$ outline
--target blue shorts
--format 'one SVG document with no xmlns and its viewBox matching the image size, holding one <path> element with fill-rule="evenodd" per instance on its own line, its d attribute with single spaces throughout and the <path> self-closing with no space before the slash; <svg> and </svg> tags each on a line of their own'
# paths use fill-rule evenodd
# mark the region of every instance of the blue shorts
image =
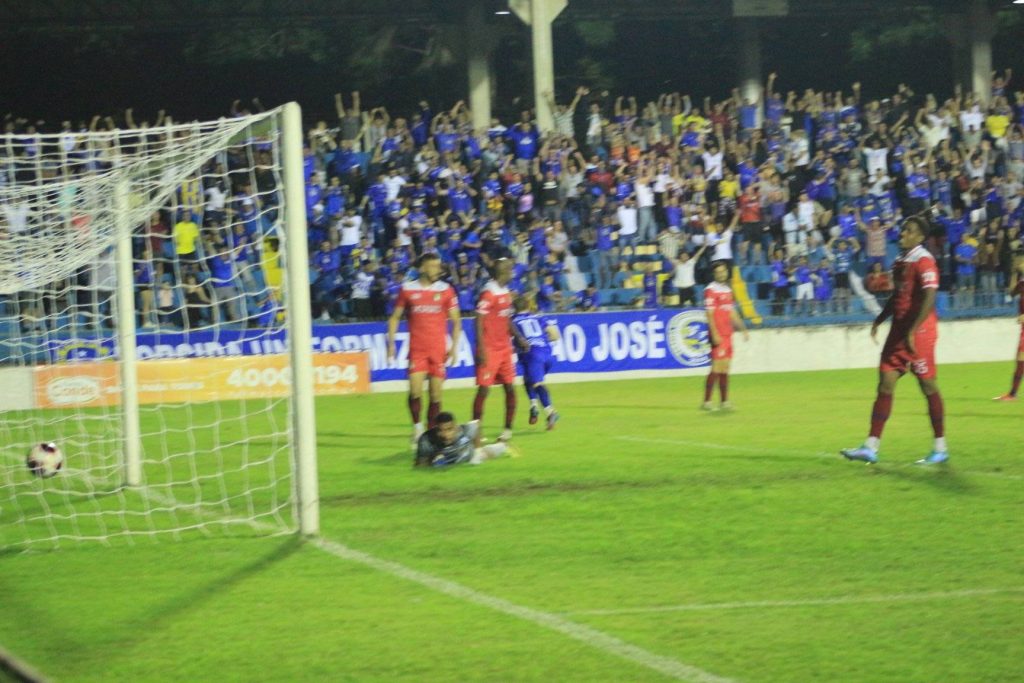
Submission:
<svg viewBox="0 0 1024 683">
<path fill-rule="evenodd" d="M 553 359 L 549 353 L 531 353 L 520 356 L 521 373 L 524 380 L 524 384 L 530 386 L 543 383 L 546 375 L 551 370 Z"/>
</svg>

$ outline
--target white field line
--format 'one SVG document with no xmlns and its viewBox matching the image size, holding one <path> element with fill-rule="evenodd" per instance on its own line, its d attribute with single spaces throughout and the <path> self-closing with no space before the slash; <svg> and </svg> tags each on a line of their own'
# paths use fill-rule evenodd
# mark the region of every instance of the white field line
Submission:
<svg viewBox="0 0 1024 683">
<path fill-rule="evenodd" d="M 352 561 L 393 576 L 419 584 L 430 589 L 464 601 L 488 608 L 550 630 L 563 634 L 599 651 L 628 660 L 677 680 L 705 683 L 731 683 L 731 679 L 724 678 L 671 658 L 656 654 L 591 627 L 576 623 L 556 614 L 529 608 L 405 566 L 401 564 L 379 558 L 326 539 L 312 540 L 313 545 L 328 553 L 345 560 Z"/>
<path fill-rule="evenodd" d="M 868 596 L 846 596 L 830 598 L 787 600 L 744 601 L 715 603 L 698 603 L 645 607 L 608 609 L 577 610 L 562 613 L 568 615 L 585 615 L 604 616 L 671 612 L 708 611 L 815 606 L 936 601 L 1013 593 L 1024 593 L 1024 587 L 1011 587 L 1009 588 L 985 588 L 935 592 L 909 593 Z"/>
<path fill-rule="evenodd" d="M 575 623 L 556 614 L 533 609 L 406 566 L 399 563 L 383 559 L 325 538 L 314 538 L 309 541 L 313 547 L 343 560 L 350 561 L 470 603 L 476 604 L 563 634 L 601 652 L 623 658 L 674 679 L 696 683 L 735 683 L 733 679 L 721 677 L 680 661 L 651 652 L 593 628 Z M 278 527 L 252 520 L 238 520 L 248 522 L 253 528 L 279 532 Z M 159 500 L 167 498 L 161 494 L 140 489 L 141 495 Z M 232 519 L 200 508 L 196 512 L 218 519 Z"/>
<path fill-rule="evenodd" d="M 618 436 L 614 439 L 622 441 L 687 446 L 715 450 L 746 453 L 756 455 L 763 455 L 767 457 L 782 455 L 801 455 L 807 457 L 837 459 L 842 459 L 837 450 L 833 452 L 816 452 L 782 449 L 770 449 L 739 445 L 732 445 L 681 439 L 667 439 L 632 436 Z M 998 472 L 992 472 L 957 468 L 956 471 L 967 474 L 1014 480 L 1024 480 L 1024 476 Z M 879 463 L 892 467 L 913 467 L 914 463 L 899 463 L 887 462 L 883 460 Z"/>
</svg>

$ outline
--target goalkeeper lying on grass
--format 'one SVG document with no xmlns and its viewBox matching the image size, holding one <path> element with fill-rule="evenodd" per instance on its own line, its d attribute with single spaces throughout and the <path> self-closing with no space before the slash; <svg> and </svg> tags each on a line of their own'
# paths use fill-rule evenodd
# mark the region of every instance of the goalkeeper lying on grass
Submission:
<svg viewBox="0 0 1024 683">
<path fill-rule="evenodd" d="M 436 425 L 421 435 L 418 440 L 415 467 L 439 467 L 467 463 L 476 465 L 507 453 L 511 456 L 516 455 L 505 441 L 483 446 L 479 422 L 475 420 L 463 425 L 457 424 L 451 412 L 441 412 L 436 419 Z"/>
</svg>

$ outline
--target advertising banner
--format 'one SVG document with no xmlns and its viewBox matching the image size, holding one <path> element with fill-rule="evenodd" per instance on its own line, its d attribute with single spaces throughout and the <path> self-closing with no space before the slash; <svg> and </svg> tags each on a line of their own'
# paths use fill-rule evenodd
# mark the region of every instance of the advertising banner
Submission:
<svg viewBox="0 0 1024 683">
<path fill-rule="evenodd" d="M 705 312 L 701 309 L 667 309 L 550 315 L 560 330 L 561 340 L 554 345 L 555 373 L 597 373 L 634 370 L 667 370 L 702 367 L 710 364 L 710 349 Z M 203 330 L 203 331 L 138 335 L 138 356 L 142 360 L 223 357 L 283 354 L 287 349 L 284 331 L 250 330 Z M 368 353 L 371 381 L 401 380 L 406 377 L 408 336 L 403 322 L 396 339 L 396 359 L 389 363 L 387 357 L 386 324 L 382 322 L 336 325 L 316 325 L 313 329 L 313 353 L 347 353 L 364 351 Z M 55 362 L 111 358 L 116 355 L 112 339 L 54 341 L 49 353 Z M 455 366 L 447 368 L 449 378 L 474 377 L 473 354 L 474 320 L 463 320 L 463 333 Z M 189 377 L 199 374 L 190 370 Z"/>
<path fill-rule="evenodd" d="M 281 397 L 289 395 L 291 380 L 290 359 L 284 354 L 271 355 L 147 360 L 138 364 L 139 402 L 143 404 L 196 402 Z M 116 405 L 120 402 L 119 369 L 116 361 L 96 361 L 34 367 L 35 406 L 39 408 L 95 407 Z M 315 395 L 320 396 L 366 393 L 370 390 L 369 360 L 366 353 L 313 354 Z"/>
</svg>

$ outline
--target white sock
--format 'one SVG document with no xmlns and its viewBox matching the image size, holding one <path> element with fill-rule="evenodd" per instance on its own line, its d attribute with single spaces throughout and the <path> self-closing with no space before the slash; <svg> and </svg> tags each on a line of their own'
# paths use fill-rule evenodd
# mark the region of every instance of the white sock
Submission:
<svg viewBox="0 0 1024 683">
<path fill-rule="evenodd" d="M 474 454 L 469 463 L 475 465 L 482 463 L 483 461 L 495 458 L 505 453 L 507 446 L 502 442 L 491 444 L 475 449 Z"/>
<path fill-rule="evenodd" d="M 423 431 L 423 424 L 422 422 L 418 422 L 414 424 L 414 429 L 417 431 Z"/>
<path fill-rule="evenodd" d="M 868 436 L 865 442 L 865 446 L 873 450 L 877 451 L 880 446 L 880 438 L 878 437 Z"/>
<path fill-rule="evenodd" d="M 937 452 L 946 452 L 947 450 L 946 440 L 945 437 L 936 437 L 934 443 L 934 450 Z"/>
<path fill-rule="evenodd" d="M 530 404 L 532 408 L 538 408 L 539 404 L 539 400 L 535 398 L 534 398 L 530 400 Z"/>
<path fill-rule="evenodd" d="M 551 414 L 555 412 L 555 408 L 553 404 L 545 408 L 545 412 L 546 416 L 550 416 Z"/>
</svg>

